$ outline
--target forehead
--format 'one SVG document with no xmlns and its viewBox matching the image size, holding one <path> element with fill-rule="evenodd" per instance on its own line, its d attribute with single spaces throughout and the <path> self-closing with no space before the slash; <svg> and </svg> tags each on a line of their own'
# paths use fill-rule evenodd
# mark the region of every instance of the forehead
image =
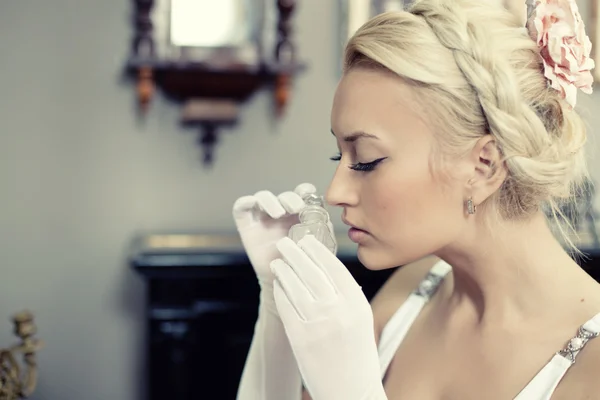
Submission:
<svg viewBox="0 0 600 400">
<path fill-rule="evenodd" d="M 400 78 L 389 71 L 377 69 L 356 68 L 345 74 L 338 85 L 333 102 L 331 117 L 332 128 L 337 133 L 341 133 L 362 130 L 373 133 L 394 131 L 403 126 L 414 124 L 421 118 L 417 110 L 413 89 Z"/>
</svg>

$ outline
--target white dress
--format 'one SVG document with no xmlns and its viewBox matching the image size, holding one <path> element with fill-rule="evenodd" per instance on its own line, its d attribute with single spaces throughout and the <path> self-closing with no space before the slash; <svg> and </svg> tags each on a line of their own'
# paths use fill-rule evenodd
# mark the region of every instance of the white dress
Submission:
<svg viewBox="0 0 600 400">
<path fill-rule="evenodd" d="M 393 315 L 384 328 L 381 335 L 378 347 L 382 376 L 384 376 L 398 348 L 415 320 L 425 305 L 434 294 L 447 273 L 451 270 L 451 266 L 443 261 L 436 263 L 416 289 L 412 292 L 408 298 Z M 600 333 L 600 313 L 581 326 L 576 336 L 570 340 L 564 349 L 556 353 L 553 357 L 515 398 L 515 400 L 549 400 L 564 375 L 574 362 L 577 355 L 586 343 Z"/>
</svg>

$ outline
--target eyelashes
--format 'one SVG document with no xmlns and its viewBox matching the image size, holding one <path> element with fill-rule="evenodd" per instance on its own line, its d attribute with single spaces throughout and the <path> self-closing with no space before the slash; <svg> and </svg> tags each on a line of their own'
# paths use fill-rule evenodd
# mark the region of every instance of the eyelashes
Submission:
<svg viewBox="0 0 600 400">
<path fill-rule="evenodd" d="M 353 164 L 350 165 L 349 168 L 356 171 L 364 172 L 368 172 L 374 170 L 379 163 L 387 158 L 388 157 L 384 157 L 365 163 L 360 163 L 360 162 Z M 330 158 L 331 161 L 340 161 L 341 159 L 341 155 L 339 152 L 338 154 L 331 157 Z"/>
<path fill-rule="evenodd" d="M 366 172 L 374 170 L 375 168 L 379 163 L 385 159 L 386 158 L 381 158 L 371 162 L 365 163 L 359 163 L 353 164 L 349 167 L 355 171 L 359 171 Z"/>
</svg>

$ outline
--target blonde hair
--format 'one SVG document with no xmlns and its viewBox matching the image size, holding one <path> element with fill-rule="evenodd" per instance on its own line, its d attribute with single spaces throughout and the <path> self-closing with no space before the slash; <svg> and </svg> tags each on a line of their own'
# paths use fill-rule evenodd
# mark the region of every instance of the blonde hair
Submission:
<svg viewBox="0 0 600 400">
<path fill-rule="evenodd" d="M 406 12 L 389 12 L 376 16 L 361 27 L 349 41 L 345 49 L 344 72 L 360 67 L 382 68 L 391 71 L 415 88 L 415 92 L 438 136 L 439 148 L 446 154 L 466 154 L 481 136 L 491 133 L 503 157 L 508 174 L 500 190 L 485 202 L 485 208 L 494 207 L 499 215 L 509 220 L 526 217 L 547 206 L 557 221 L 561 215 L 560 207 L 574 198 L 588 176 L 583 149 L 586 138 L 585 125 L 579 116 L 548 83 L 543 74 L 543 65 L 539 49 L 517 17 L 505 9 L 481 0 L 419 0 Z M 565 232 L 561 229 L 564 239 L 572 246 Z"/>
</svg>

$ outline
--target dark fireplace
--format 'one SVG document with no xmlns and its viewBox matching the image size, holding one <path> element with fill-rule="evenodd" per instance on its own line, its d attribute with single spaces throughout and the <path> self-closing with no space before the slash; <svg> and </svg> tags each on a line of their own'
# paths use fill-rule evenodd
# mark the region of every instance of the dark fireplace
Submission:
<svg viewBox="0 0 600 400">
<path fill-rule="evenodd" d="M 254 272 L 236 236 L 198 235 L 151 235 L 137 239 L 131 260 L 132 266 L 147 279 L 147 370 L 148 400 L 234 400 L 257 317 L 259 289 Z M 393 271 L 372 272 L 364 268 L 351 251 L 339 251 L 339 257 L 349 269 L 370 299 Z"/>
<path fill-rule="evenodd" d="M 259 290 L 255 276 L 237 236 L 171 234 L 143 236 L 136 240 L 130 264 L 147 279 L 147 333 L 146 376 L 148 400 L 234 400 L 245 360 L 250 344 L 257 315 Z M 394 270 L 375 272 L 363 268 L 352 250 L 341 250 L 338 255 L 354 276 L 370 299 Z M 588 251 L 588 259 L 581 260 L 583 267 L 598 280 L 600 276 L 598 251 Z"/>
</svg>

